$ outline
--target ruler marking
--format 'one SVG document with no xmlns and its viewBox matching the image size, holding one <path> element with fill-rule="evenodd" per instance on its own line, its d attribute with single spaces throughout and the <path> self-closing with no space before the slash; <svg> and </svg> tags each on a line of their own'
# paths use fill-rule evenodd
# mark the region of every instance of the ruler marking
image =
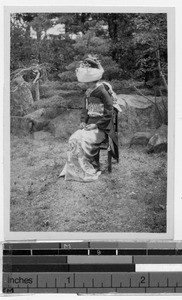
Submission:
<svg viewBox="0 0 182 300">
<path fill-rule="evenodd" d="M 13 288 L 16 289 L 15 291 L 19 289 L 22 293 L 23 289 L 28 293 L 31 293 L 31 291 L 37 288 L 38 292 L 42 290 L 41 286 L 42 284 L 42 280 L 44 281 L 45 287 L 49 292 L 49 288 L 52 289 L 49 286 L 49 279 L 51 283 L 53 278 L 53 284 L 55 281 L 55 292 L 60 293 L 64 292 L 65 288 L 67 293 L 69 291 L 69 285 L 65 282 L 63 286 L 65 287 L 59 291 L 58 284 L 58 274 L 54 275 L 51 271 L 46 274 L 49 275 L 45 281 L 44 280 L 44 274 L 39 272 L 41 272 L 41 270 L 37 269 L 37 275 L 35 271 L 34 270 L 35 274 L 31 276 L 35 284 L 33 286 L 29 286 L 29 284 L 26 285 L 27 281 L 23 282 L 26 278 L 28 273 L 31 274 L 32 270 L 33 269 L 30 269 L 30 273 L 29 272 L 25 272 L 18 271 L 21 268 L 18 268 L 18 263 L 17 265 L 17 276 L 19 276 L 23 278 L 21 282 L 20 279 L 18 283 L 14 282 L 14 280 L 19 280 L 15 278 L 16 273 L 11 275 L 12 274 L 5 271 L 4 272 L 5 276 L 9 276 L 7 277 L 10 278 L 9 282 L 5 279 L 4 284 L 6 284 L 6 287 L 4 287 L 5 293 L 11 293 L 10 288 L 9 286 L 13 285 Z M 161 275 L 158 271 L 159 277 L 158 275 L 158 279 L 155 283 L 155 286 L 151 287 L 150 284 L 152 284 L 151 279 L 151 275 L 153 275 L 153 271 L 147 270 L 149 271 L 144 274 L 148 274 L 148 280 L 145 282 L 148 283 L 148 286 L 142 287 L 142 285 L 140 281 L 138 281 L 137 274 L 134 270 L 130 277 L 130 272 L 126 272 L 126 275 L 128 275 L 130 284 L 128 288 L 128 292 L 129 294 L 129 289 L 131 289 L 133 293 L 133 289 L 139 289 L 137 292 L 141 290 L 142 292 L 140 293 L 149 293 L 149 289 L 147 288 L 151 288 L 155 293 L 155 289 L 159 289 L 159 293 L 161 293 L 163 289 L 167 291 L 174 290 L 175 293 L 179 293 L 180 289 L 182 286 L 180 283 L 180 277 L 178 280 L 178 275 L 181 276 L 181 272 L 178 273 L 177 271 L 171 269 L 167 270 L 168 269 L 165 270 L 169 272 L 165 275 L 167 275 L 163 284 L 163 273 L 165 273 L 161 271 Z M 96 290 L 100 288 L 100 292 L 102 293 L 102 289 L 103 289 L 103 294 L 105 289 L 106 288 L 104 284 L 105 282 L 105 276 L 102 283 L 102 279 L 99 285 L 100 286 L 95 286 L 95 278 L 96 280 L 96 285 L 98 285 L 97 282 L 97 273 L 102 271 L 97 270 L 96 268 L 96 271 L 93 265 L 93 270 L 90 272 L 94 272 L 90 274 L 86 271 L 85 278 L 86 276 L 86 282 L 91 279 L 92 280 L 91 287 L 96 289 Z M 120 278 L 120 280 L 116 279 L 116 283 L 112 280 L 116 278 L 114 277 L 113 279 L 113 271 L 109 270 L 106 272 L 104 268 L 104 273 L 109 275 L 110 272 L 110 280 L 108 288 L 114 288 L 112 289 L 116 291 L 120 288 L 119 287 L 123 289 L 123 293 L 125 288 L 122 283 L 122 278 Z M 74 287 L 73 292 L 77 290 L 76 285 L 76 280 L 75 276 L 80 275 L 81 275 L 83 270 L 81 271 L 80 272 L 79 269 L 77 273 L 72 273 L 73 275 L 73 285 Z M 132 254 L 130 260 L 130 264 L 132 263 L 135 267 L 135 254 Z M 178 253 L 177 249 L 174 255 L 170 252 L 169 261 L 171 256 L 171 260 L 174 264 L 174 256 L 178 254 Z M 85 282 L 83 282 L 83 287 L 87 293 L 89 292 L 89 288 Z M 18 262 L 20 262 L 20 266 L 23 264 L 24 260 L 24 256 L 22 253 L 22 262 L 21 260 L 21 256 L 19 255 L 20 260 L 19 258 Z M 66 263 L 69 263 L 69 256 L 65 256 Z M 70 272 L 72 266 L 68 264 L 68 271 L 66 272 Z M 32 256 L 37 256 L 32 253 L 33 249 L 30 249 L 30 255 Z M 118 255 L 118 249 L 112 249 L 115 251 L 115 255 Z M 98 251 L 104 251 L 106 250 L 106 252 L 111 249 L 107 249 L 102 250 L 98 249 Z M 9 264 L 8 260 L 7 259 L 4 263 L 4 265 Z M 87 249 L 87 252 L 89 256 L 90 254 L 90 249 Z M 15 257 L 15 261 L 16 261 L 16 257 L 15 253 L 11 254 L 14 255 L 13 260 Z M 51 253 L 50 257 L 54 256 L 55 254 Z M 148 256 L 148 249 L 146 249 L 146 253 Z M 149 249 L 149 253 L 151 256 L 151 249 Z M 163 254 L 167 256 L 167 251 Z M 52 264 L 49 260 L 48 265 Z M 84 255 L 78 253 L 78 258 L 79 256 L 80 255 Z M 46 260 L 43 264 L 47 264 Z M 112 286 L 116 284 L 116 288 Z M 107 261 L 106 260 L 106 265 L 108 265 Z M 90 243 L 88 243 L 88 244 L 90 248 Z M 97 251 L 97 248 L 93 250 Z M 57 263 L 61 264 L 63 263 L 59 262 Z M 174 277 L 170 277 L 170 276 L 174 275 Z M 39 279 L 40 281 L 40 287 L 39 284 Z M 89 276 L 92 274 L 91 278 Z M 117 280 L 118 280 L 118 284 L 117 285 Z M 70 289 L 71 292 L 73 290 L 71 289 Z M 40 261 L 39 263 L 40 265 L 41 267 Z M 158 264 L 160 265 L 160 261 Z M 119 274 L 117 275 L 120 275 L 120 271 Z M 143 264 L 145 264 L 144 261 Z M 84 249 L 79 249 L 82 250 Z M 92 251 L 91 254 L 92 256 Z M 34 258 L 37 259 L 36 257 Z M 170 261 L 169 264 L 170 266 Z M 115 269 L 114 272 L 116 271 Z M 40 274 L 40 279 L 39 277 Z"/>
<path fill-rule="evenodd" d="M 38 276 L 37 274 L 36 281 L 37 287 L 38 289 Z"/>
<path fill-rule="evenodd" d="M 92 287 L 94 287 L 94 278 L 92 278 Z"/>
</svg>

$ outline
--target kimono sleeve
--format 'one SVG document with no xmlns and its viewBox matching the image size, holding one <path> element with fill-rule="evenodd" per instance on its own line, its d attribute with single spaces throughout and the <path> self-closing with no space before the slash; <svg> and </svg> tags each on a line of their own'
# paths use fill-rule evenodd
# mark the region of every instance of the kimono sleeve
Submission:
<svg viewBox="0 0 182 300">
<path fill-rule="evenodd" d="M 83 100 L 82 108 L 80 120 L 82 122 L 87 123 L 88 119 L 88 111 L 86 107 L 86 95 Z"/>
<path fill-rule="evenodd" d="M 101 87 L 98 95 L 101 101 L 104 105 L 104 111 L 103 116 L 96 124 L 98 128 L 102 130 L 109 129 L 111 123 L 113 107 L 113 103 L 112 99 L 108 93 L 105 89 L 104 87 Z"/>
</svg>

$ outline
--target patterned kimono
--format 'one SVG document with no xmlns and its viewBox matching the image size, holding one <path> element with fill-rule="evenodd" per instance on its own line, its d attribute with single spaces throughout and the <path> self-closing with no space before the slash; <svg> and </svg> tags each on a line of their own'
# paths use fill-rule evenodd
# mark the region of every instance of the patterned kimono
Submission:
<svg viewBox="0 0 182 300">
<path fill-rule="evenodd" d="M 102 83 L 91 91 L 87 90 L 84 100 L 84 103 L 81 116 L 81 122 L 85 122 L 87 124 L 96 124 L 98 128 L 90 130 L 80 129 L 71 135 L 68 145 L 68 152 L 66 164 L 60 176 L 65 176 L 65 180 L 69 180 L 82 181 L 86 182 L 96 180 L 100 176 L 101 172 L 94 168 L 93 164 L 95 159 L 98 158 L 101 143 L 108 137 L 112 143 L 112 151 L 113 157 L 117 158 L 118 152 L 117 143 L 117 139 L 114 130 L 112 119 L 113 107 L 113 103 L 112 99 Z"/>
</svg>

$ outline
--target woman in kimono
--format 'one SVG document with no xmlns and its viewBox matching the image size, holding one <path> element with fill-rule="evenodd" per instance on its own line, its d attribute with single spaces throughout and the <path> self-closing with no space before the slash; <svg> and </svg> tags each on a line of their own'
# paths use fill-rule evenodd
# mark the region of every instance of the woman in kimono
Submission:
<svg viewBox="0 0 182 300">
<path fill-rule="evenodd" d="M 104 71 L 99 61 L 94 58 L 87 58 L 76 70 L 77 80 L 86 84 L 87 90 L 85 94 L 82 112 L 81 115 L 81 121 L 80 128 L 74 133 L 73 133 L 69 139 L 68 147 L 67 160 L 64 168 L 60 175 L 61 176 L 65 176 L 65 180 L 71 180 L 87 182 L 96 180 L 101 173 L 99 170 L 99 158 L 100 146 L 102 142 L 109 138 L 109 142 L 111 147 L 113 157 L 117 159 L 118 155 L 117 139 L 114 130 L 112 117 L 113 111 L 113 101 L 111 95 L 109 94 L 105 85 L 99 81 L 102 77 Z"/>
</svg>

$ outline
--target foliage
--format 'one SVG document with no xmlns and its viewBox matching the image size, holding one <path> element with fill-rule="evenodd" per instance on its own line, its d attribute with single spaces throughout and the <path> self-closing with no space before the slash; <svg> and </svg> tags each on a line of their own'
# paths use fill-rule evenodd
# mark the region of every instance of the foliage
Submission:
<svg viewBox="0 0 182 300">
<path fill-rule="evenodd" d="M 70 71 L 66 71 L 64 72 L 63 72 L 59 74 L 58 75 L 59 79 L 60 77 L 61 82 L 73 82 L 77 80 L 75 72 Z"/>
<path fill-rule="evenodd" d="M 113 90 L 122 92 L 122 90 L 126 90 L 127 88 L 131 93 L 133 90 L 133 85 L 134 85 L 139 88 L 141 88 L 143 86 L 143 82 L 134 80 L 121 80 L 113 79 L 115 80 L 111 80 L 111 82 L 110 82 L 113 88 Z"/>
<path fill-rule="evenodd" d="M 161 73 L 167 81 L 167 15 L 160 13 L 151 14 L 143 13 L 40 13 L 11 14 L 11 70 L 31 65 L 33 60 L 36 60 L 39 64 L 46 63 L 50 65 L 49 73 L 50 78 L 58 79 L 57 74 L 64 81 L 75 81 L 75 69 L 80 61 L 89 54 L 97 54 L 105 70 L 104 77 L 105 80 L 124 80 L 135 79 L 140 81 L 144 81 L 146 85 L 151 86 L 161 85 Z M 60 25 L 60 31 L 55 34 L 50 33 L 50 28 L 55 28 Z M 157 50 L 160 55 L 160 72 L 157 57 Z"/>
<path fill-rule="evenodd" d="M 27 38 L 26 40 L 26 33 L 24 25 L 19 23 L 19 22 L 14 21 L 14 23 L 11 19 L 11 44 L 10 49 L 11 53 L 10 60 L 10 64 L 11 70 L 14 70 L 19 68 L 23 66 L 23 64 L 27 64 L 30 58 L 29 52 L 31 51 L 30 49 L 31 47 Z"/>
<path fill-rule="evenodd" d="M 136 66 L 137 68 L 136 73 L 137 77 L 139 76 L 140 78 L 144 75 L 146 83 L 149 79 L 159 77 L 159 74 L 157 64 L 157 50 L 161 51 L 160 52 L 161 62 L 163 72 L 167 78 L 167 18 L 166 14 L 145 14 L 143 15 L 139 15 L 135 20 L 136 31 L 133 34 L 134 40 L 133 38 L 134 44 L 137 50 L 137 55 Z M 150 76 L 152 72 L 153 76 Z"/>
<path fill-rule="evenodd" d="M 77 81 L 75 82 L 66 82 L 60 85 L 61 89 L 66 90 L 80 90 L 80 88 L 78 82 Z"/>
</svg>

